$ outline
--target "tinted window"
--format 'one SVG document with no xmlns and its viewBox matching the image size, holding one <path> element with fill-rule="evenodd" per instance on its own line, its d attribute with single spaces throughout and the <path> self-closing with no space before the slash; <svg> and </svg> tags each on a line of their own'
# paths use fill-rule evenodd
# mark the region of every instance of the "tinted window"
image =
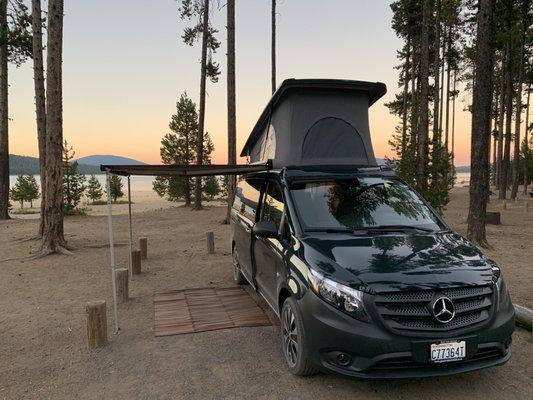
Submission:
<svg viewBox="0 0 533 400">
<path fill-rule="evenodd" d="M 283 198 L 281 189 L 280 185 L 273 182 L 269 182 L 264 198 L 260 221 L 270 220 L 275 222 L 277 227 L 279 228 L 282 219 L 284 208 Z"/>
<path fill-rule="evenodd" d="M 361 178 L 357 179 L 329 180 L 331 181 L 292 183 L 291 190 L 296 206 L 306 229 L 349 229 L 353 230 L 370 227 L 393 225 L 402 225 L 415 226 L 438 230 L 442 228 L 436 216 L 408 186 L 397 180 L 378 178 Z"/>
<path fill-rule="evenodd" d="M 257 178 L 247 178 L 239 181 L 236 188 L 235 197 L 233 208 L 245 216 L 252 221 L 255 221 L 255 217 L 260 195 L 262 180 Z"/>
</svg>

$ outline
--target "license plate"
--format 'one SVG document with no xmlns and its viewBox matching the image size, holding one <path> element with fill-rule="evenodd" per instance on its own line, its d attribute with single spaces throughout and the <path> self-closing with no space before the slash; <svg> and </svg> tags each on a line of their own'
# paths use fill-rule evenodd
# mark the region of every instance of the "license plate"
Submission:
<svg viewBox="0 0 533 400">
<path fill-rule="evenodd" d="M 466 345 L 465 341 L 460 341 L 456 342 L 443 342 L 439 343 L 431 344 L 430 350 L 431 356 L 431 361 L 435 363 L 454 361 L 460 360 L 464 358 L 466 354 Z"/>
</svg>

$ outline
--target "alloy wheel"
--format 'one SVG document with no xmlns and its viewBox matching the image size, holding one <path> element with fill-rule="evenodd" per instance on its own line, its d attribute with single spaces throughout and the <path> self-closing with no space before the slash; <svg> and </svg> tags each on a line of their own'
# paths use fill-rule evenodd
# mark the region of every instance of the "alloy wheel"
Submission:
<svg viewBox="0 0 533 400">
<path fill-rule="evenodd" d="M 285 359 L 291 368 L 295 366 L 298 360 L 299 350 L 298 335 L 298 331 L 293 310 L 292 310 L 290 306 L 284 309 L 283 313 L 282 324 L 283 324 L 282 329 Z"/>
</svg>

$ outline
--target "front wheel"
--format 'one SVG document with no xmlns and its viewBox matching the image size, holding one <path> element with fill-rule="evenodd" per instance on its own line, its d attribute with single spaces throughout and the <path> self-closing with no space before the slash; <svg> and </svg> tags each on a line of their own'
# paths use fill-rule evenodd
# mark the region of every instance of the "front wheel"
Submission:
<svg viewBox="0 0 533 400">
<path fill-rule="evenodd" d="M 281 315 L 281 335 L 282 347 L 284 358 L 290 372 L 298 376 L 307 376 L 315 374 L 317 370 L 312 364 L 308 356 L 308 352 L 306 346 L 306 336 L 301 317 L 294 298 L 290 297 L 283 304 Z"/>
</svg>

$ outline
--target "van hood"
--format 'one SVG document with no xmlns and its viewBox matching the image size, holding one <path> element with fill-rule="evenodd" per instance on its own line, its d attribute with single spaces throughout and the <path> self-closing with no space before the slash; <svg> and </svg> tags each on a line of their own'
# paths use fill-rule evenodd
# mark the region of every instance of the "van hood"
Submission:
<svg viewBox="0 0 533 400">
<path fill-rule="evenodd" d="M 491 285 L 493 262 L 487 259 L 475 246 L 459 235 L 451 232 L 430 234 L 384 234 L 373 236 L 354 236 L 350 234 L 338 234 L 324 233 L 309 235 L 302 239 L 302 254 L 308 265 L 334 280 L 366 292 L 374 293 L 465 286 Z"/>
</svg>

